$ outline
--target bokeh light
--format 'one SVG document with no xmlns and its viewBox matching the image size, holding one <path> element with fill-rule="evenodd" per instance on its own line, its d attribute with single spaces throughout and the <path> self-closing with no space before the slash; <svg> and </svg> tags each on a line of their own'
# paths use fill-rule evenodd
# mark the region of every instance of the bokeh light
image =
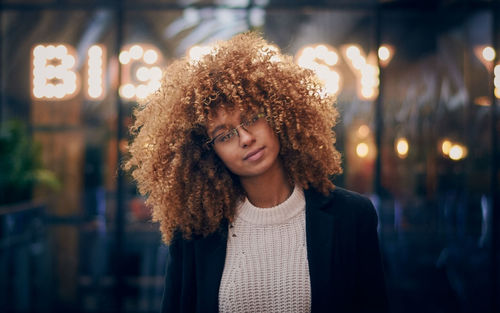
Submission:
<svg viewBox="0 0 500 313">
<path fill-rule="evenodd" d="M 396 151 L 399 157 L 402 158 L 406 158 L 408 154 L 409 150 L 409 144 L 406 138 L 402 137 L 403 138 L 398 138 L 396 142 Z"/>
<path fill-rule="evenodd" d="M 363 158 L 367 157 L 369 152 L 369 148 L 367 144 L 363 142 L 360 142 L 356 147 L 356 153 L 358 157 Z"/>
</svg>

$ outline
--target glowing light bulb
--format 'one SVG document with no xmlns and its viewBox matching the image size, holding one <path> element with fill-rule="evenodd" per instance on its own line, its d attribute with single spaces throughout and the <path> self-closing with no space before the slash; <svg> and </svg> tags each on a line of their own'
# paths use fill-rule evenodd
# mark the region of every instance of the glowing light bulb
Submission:
<svg viewBox="0 0 500 313">
<path fill-rule="evenodd" d="M 441 149 L 444 155 L 449 155 L 452 145 L 451 141 L 447 140 L 445 140 L 442 142 Z"/>
<path fill-rule="evenodd" d="M 100 97 L 103 93 L 103 89 L 100 87 L 93 87 L 95 88 L 90 87 L 88 90 L 88 93 L 91 98 L 95 99 Z"/>
<path fill-rule="evenodd" d="M 500 83 L 498 79 L 500 79 L 500 65 L 497 64 L 494 68 L 494 93 L 496 98 L 500 98 Z"/>
<path fill-rule="evenodd" d="M 44 98 L 58 100 L 72 97 L 76 93 L 77 87 L 77 75 L 74 70 L 74 66 L 76 62 L 74 51 L 62 44 L 56 46 L 52 45 L 45 46 L 41 45 L 35 46 L 33 50 L 32 61 L 33 68 L 31 81 L 33 82 L 32 91 L 33 97 L 40 99 Z"/>
<path fill-rule="evenodd" d="M 337 64 L 338 60 L 338 54 L 333 51 L 328 51 L 325 56 L 325 63 L 330 66 Z"/>
<path fill-rule="evenodd" d="M 156 80 L 151 80 L 148 84 L 148 88 L 151 94 L 157 90 L 161 87 L 161 85 L 160 81 Z"/>
<path fill-rule="evenodd" d="M 75 65 L 76 61 L 74 57 L 71 55 L 66 55 L 68 54 L 61 56 L 61 64 L 65 69 L 71 68 Z"/>
<path fill-rule="evenodd" d="M 459 145 L 456 144 L 450 147 L 449 155 L 450 159 L 457 161 L 458 160 L 462 159 L 464 155 L 464 151 L 462 147 Z"/>
<path fill-rule="evenodd" d="M 362 87 L 361 90 L 361 94 L 364 99 L 368 100 L 372 99 L 375 95 L 375 91 L 374 88 L 366 87 Z"/>
<path fill-rule="evenodd" d="M 162 70 L 158 67 L 154 66 L 156 67 L 152 67 L 149 71 L 150 79 L 153 80 L 161 80 L 162 76 Z"/>
<path fill-rule="evenodd" d="M 141 84 L 137 86 L 136 91 L 136 97 L 140 99 L 145 99 L 150 93 L 150 91 L 147 85 Z"/>
<path fill-rule="evenodd" d="M 88 97 L 95 100 L 100 98 L 104 96 L 104 84 L 103 86 L 104 76 L 103 64 L 104 54 L 104 50 L 100 45 L 94 45 L 89 48 L 88 53 L 88 58 L 87 65 L 88 69 L 87 74 L 87 93 Z"/>
<path fill-rule="evenodd" d="M 154 63 L 158 60 L 158 56 L 157 52 L 151 49 L 148 49 L 144 54 L 143 58 L 145 63 L 149 64 L 153 64 Z"/>
<path fill-rule="evenodd" d="M 97 45 L 94 45 L 90 47 L 88 51 L 88 56 L 94 58 L 98 58 L 102 57 L 103 53 L 102 48 Z"/>
<path fill-rule="evenodd" d="M 68 49 L 63 45 L 59 45 L 55 47 L 55 54 L 58 56 L 56 57 L 61 57 L 67 54 L 68 53 Z"/>
<path fill-rule="evenodd" d="M 365 65 L 366 67 L 366 61 L 364 57 L 360 56 L 355 56 L 357 57 L 352 58 L 352 63 L 353 67 L 357 70 L 361 70 Z"/>
<path fill-rule="evenodd" d="M 150 78 L 151 80 L 150 70 L 147 68 L 143 66 L 144 67 L 141 67 L 137 70 L 136 75 L 137 79 L 144 82 L 149 80 Z"/>
<path fill-rule="evenodd" d="M 409 150 L 409 146 L 408 142 L 406 138 L 399 138 L 396 143 L 396 150 L 400 158 L 405 158 L 407 155 Z"/>
<path fill-rule="evenodd" d="M 346 50 L 346 54 L 349 59 L 353 60 L 355 58 L 360 56 L 360 49 L 357 47 L 353 45 L 350 45 Z"/>
<path fill-rule="evenodd" d="M 338 55 L 333 49 L 323 44 L 321 44 L 314 47 L 310 46 L 304 47 L 299 53 L 296 61 L 299 66 L 312 70 L 323 83 L 323 87 L 320 93 L 321 98 L 330 95 L 334 95 L 338 93 L 340 89 L 340 76 L 332 67 L 338 62 Z"/>
<path fill-rule="evenodd" d="M 356 147 L 356 153 L 360 158 L 364 158 L 368 155 L 369 151 L 369 148 L 367 144 L 363 142 L 361 143 L 359 143 Z"/>
<path fill-rule="evenodd" d="M 487 61 L 493 61 L 495 57 L 495 51 L 492 47 L 488 46 L 482 50 L 482 54 L 483 58 Z"/>
<path fill-rule="evenodd" d="M 380 60 L 385 61 L 389 60 L 390 56 L 391 58 L 391 53 L 388 47 L 386 46 L 381 46 L 378 51 L 378 55 Z"/>
<path fill-rule="evenodd" d="M 162 56 L 157 48 L 149 44 L 133 44 L 135 45 L 125 47 L 123 52 L 120 55 L 120 60 L 123 64 L 123 72 L 126 73 L 123 77 L 123 84 L 120 88 L 120 94 L 126 99 L 131 99 L 135 98 L 140 99 L 145 99 L 161 85 L 160 81 L 162 77 L 162 71 L 159 66 L 162 59 Z M 213 50 L 210 48 L 209 52 Z"/>
<path fill-rule="evenodd" d="M 135 95 L 136 91 L 134 85 L 130 84 L 127 84 L 120 87 L 119 92 L 120 96 L 127 99 L 132 99 Z"/>
<path fill-rule="evenodd" d="M 192 46 L 188 51 L 188 55 L 191 61 L 195 63 L 200 61 L 204 56 L 209 54 L 213 54 L 217 51 L 214 47 L 206 46 Z"/>
<path fill-rule="evenodd" d="M 142 58 L 144 52 L 142 47 L 138 45 L 133 45 L 130 49 L 129 51 L 131 59 L 138 60 Z"/>
<path fill-rule="evenodd" d="M 45 48 L 43 45 L 38 45 L 33 49 L 33 53 L 34 57 L 41 57 L 44 52 Z"/>
<path fill-rule="evenodd" d="M 131 57 L 128 51 L 121 51 L 119 55 L 119 62 L 122 64 L 127 64 L 131 61 Z"/>
<path fill-rule="evenodd" d="M 357 131 L 360 138 L 364 138 L 368 136 L 370 132 L 370 128 L 366 125 L 361 125 L 358 129 Z"/>
</svg>

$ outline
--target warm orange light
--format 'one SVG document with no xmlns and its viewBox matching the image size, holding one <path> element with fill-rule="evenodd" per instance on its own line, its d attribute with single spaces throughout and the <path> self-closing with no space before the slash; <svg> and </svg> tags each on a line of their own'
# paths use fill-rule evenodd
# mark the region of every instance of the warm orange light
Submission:
<svg viewBox="0 0 500 313">
<path fill-rule="evenodd" d="M 367 100 L 370 99 L 374 98 L 375 93 L 374 88 L 364 87 L 362 87 L 361 92 L 362 97 Z"/>
<path fill-rule="evenodd" d="M 315 46 L 307 46 L 300 50 L 297 56 L 297 64 L 302 67 L 313 70 L 324 85 L 324 91 L 330 95 L 335 95 L 339 92 L 341 79 L 339 73 L 333 69 L 333 66 L 337 64 L 338 60 L 338 55 L 333 48 L 324 44 L 320 44 Z"/>
<path fill-rule="evenodd" d="M 138 68 L 137 73 L 136 71 L 136 76 L 139 80 L 145 82 L 143 81 L 148 81 L 150 78 L 150 74 L 149 69 L 143 66 L 143 67 Z"/>
<path fill-rule="evenodd" d="M 74 68 L 76 63 L 76 54 L 72 48 L 61 44 L 56 46 L 52 45 L 38 45 L 33 48 L 32 53 L 32 97 L 39 99 L 61 100 L 70 98 L 77 94 L 79 78 Z"/>
<path fill-rule="evenodd" d="M 87 95 L 92 99 L 99 99 L 103 98 L 104 94 L 104 72 L 103 68 L 104 58 L 104 48 L 99 45 L 94 45 L 89 48 L 88 52 L 87 73 L 87 86 L 88 84 Z"/>
<path fill-rule="evenodd" d="M 278 54 L 280 50 L 279 47 L 278 47 L 274 45 L 266 45 L 259 51 L 264 55 L 272 55 L 270 59 L 270 61 L 274 63 L 276 62 L 280 62 L 281 60 Z"/>
<path fill-rule="evenodd" d="M 128 99 L 132 99 L 135 95 L 135 86 L 131 84 L 125 84 L 127 85 L 122 85 L 119 89 L 119 93 L 122 98 Z"/>
<path fill-rule="evenodd" d="M 492 47 L 488 46 L 483 48 L 482 53 L 483 58 L 487 61 L 493 61 L 495 57 L 495 51 Z"/>
<path fill-rule="evenodd" d="M 396 150 L 400 158 L 406 158 L 408 154 L 409 150 L 409 145 L 407 139 L 403 137 L 404 138 L 399 138 L 396 142 Z"/>
<path fill-rule="evenodd" d="M 379 60 L 384 61 L 388 60 L 391 56 L 390 50 L 385 46 L 381 46 L 378 51 Z"/>
<path fill-rule="evenodd" d="M 144 50 L 141 45 L 135 44 L 137 45 L 134 45 L 130 48 L 129 53 L 130 57 L 135 60 L 138 60 L 142 58 L 144 54 Z"/>
<path fill-rule="evenodd" d="M 498 64 L 494 66 L 494 94 L 496 98 L 500 98 L 500 64 L 499 66 Z"/>
<path fill-rule="evenodd" d="M 130 56 L 129 51 L 121 51 L 119 55 L 119 59 L 120 63 L 124 65 L 129 63 L 131 61 L 131 57 Z"/>
<path fill-rule="evenodd" d="M 445 155 L 449 155 L 452 144 L 449 140 L 446 139 L 442 142 L 441 147 L 442 153 Z"/>
<path fill-rule="evenodd" d="M 367 144 L 363 142 L 361 143 L 359 143 L 356 147 L 356 153 L 360 158 L 364 158 L 368 155 L 369 151 L 369 148 Z"/>
<path fill-rule="evenodd" d="M 144 54 L 144 62 L 151 65 L 152 64 L 154 64 L 158 59 L 158 54 L 155 50 L 149 49 Z"/>
<path fill-rule="evenodd" d="M 442 141 L 441 146 L 442 153 L 449 158 L 454 161 L 458 161 L 463 159 L 467 156 L 468 152 L 468 148 L 463 145 L 459 143 L 453 142 L 447 139 L 446 139 Z"/>
<path fill-rule="evenodd" d="M 378 54 L 379 62 L 382 67 L 384 67 L 388 65 L 392 59 L 395 53 L 394 52 L 395 50 L 393 46 L 387 44 L 381 45 L 378 50 Z"/>
<path fill-rule="evenodd" d="M 200 61 L 205 55 L 212 54 L 216 53 L 216 48 L 212 46 L 200 46 L 194 45 L 196 46 L 192 46 L 188 51 L 187 54 L 189 58 L 192 63 L 196 63 Z"/>
<path fill-rule="evenodd" d="M 463 156 L 465 155 L 463 147 L 460 145 L 456 144 L 450 147 L 449 156 L 451 160 L 457 161 L 465 157 Z"/>
<path fill-rule="evenodd" d="M 490 46 L 482 45 L 478 45 L 473 48 L 473 52 L 474 54 L 480 61 L 485 67 L 488 71 L 489 71 L 493 70 L 493 65 L 494 65 L 492 61 L 495 59 L 495 54 L 496 56 L 495 50 Z"/>
<path fill-rule="evenodd" d="M 358 131 L 357 131 L 360 138 L 365 138 L 369 135 L 370 131 L 370 129 L 367 125 L 363 124 L 358 129 Z"/>
<path fill-rule="evenodd" d="M 358 79 L 358 94 L 362 100 L 372 100 L 376 98 L 378 94 L 379 78 L 379 74 L 380 72 L 378 66 L 373 64 L 373 59 L 370 61 L 365 57 L 360 48 L 355 45 L 351 45 L 343 48 L 343 53 L 349 65 Z"/>
<path fill-rule="evenodd" d="M 156 47 L 146 44 L 135 44 L 130 46 L 125 47 L 119 56 L 120 61 L 123 65 L 123 84 L 119 89 L 120 96 L 125 99 L 132 100 L 135 98 L 140 99 L 144 99 L 157 90 L 161 86 L 160 81 L 162 77 L 162 71 L 158 65 L 161 61 L 160 54 Z M 131 73 L 132 69 L 136 70 L 132 73 Z"/>
<path fill-rule="evenodd" d="M 361 56 L 361 53 L 359 47 L 355 45 L 350 45 L 346 50 L 346 56 L 351 60 L 352 60 Z"/>
</svg>

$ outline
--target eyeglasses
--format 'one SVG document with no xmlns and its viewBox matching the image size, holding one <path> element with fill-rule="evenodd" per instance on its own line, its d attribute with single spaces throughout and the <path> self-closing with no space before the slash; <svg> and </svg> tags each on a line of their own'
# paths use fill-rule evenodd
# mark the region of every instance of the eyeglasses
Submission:
<svg viewBox="0 0 500 313">
<path fill-rule="evenodd" d="M 220 134 L 211 139 L 206 142 L 207 147 L 211 147 L 212 145 L 223 146 L 229 145 L 235 142 L 236 135 L 239 137 L 238 129 L 241 127 L 246 131 L 251 132 L 262 122 L 267 119 L 266 114 L 262 113 L 258 113 L 249 119 L 243 122 L 234 128 Z"/>
</svg>

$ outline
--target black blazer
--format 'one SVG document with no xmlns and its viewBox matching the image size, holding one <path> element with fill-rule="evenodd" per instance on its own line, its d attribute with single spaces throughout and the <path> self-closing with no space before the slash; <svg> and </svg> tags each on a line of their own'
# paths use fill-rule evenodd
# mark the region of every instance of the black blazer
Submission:
<svg viewBox="0 0 500 313">
<path fill-rule="evenodd" d="M 306 208 L 306 236 L 311 288 L 311 312 L 388 312 L 388 305 L 377 232 L 378 217 L 370 200 L 356 193 L 338 187 L 327 196 L 312 189 L 305 190 Z M 162 304 L 162 312 L 217 312 L 219 287 L 225 262 L 227 239 L 227 221 L 221 224 L 220 230 L 206 237 L 189 240 L 184 240 L 176 235 L 169 247 L 164 292 Z"/>
</svg>

